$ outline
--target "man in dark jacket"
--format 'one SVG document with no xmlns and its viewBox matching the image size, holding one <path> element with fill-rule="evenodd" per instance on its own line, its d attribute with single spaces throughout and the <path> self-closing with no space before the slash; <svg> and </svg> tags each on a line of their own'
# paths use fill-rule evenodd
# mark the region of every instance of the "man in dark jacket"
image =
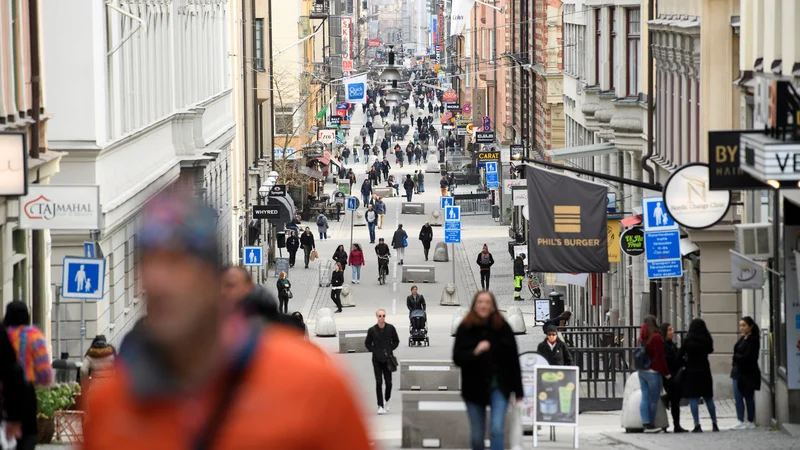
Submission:
<svg viewBox="0 0 800 450">
<path fill-rule="evenodd" d="M 305 268 L 307 269 L 309 265 L 311 252 L 315 249 L 315 245 L 314 236 L 311 232 L 309 227 L 306 227 L 304 232 L 300 237 L 300 245 L 304 251 L 304 256 Z"/>
<path fill-rule="evenodd" d="M 489 252 L 487 244 L 484 244 L 481 252 L 477 257 L 476 263 L 479 265 L 481 278 L 481 284 L 483 290 L 489 290 L 491 267 L 494 263 L 493 255 Z"/>
<path fill-rule="evenodd" d="M 376 393 L 378 408 L 378 415 L 386 414 L 390 409 L 390 403 L 392 384 L 392 373 L 396 368 L 393 352 L 399 345 L 399 339 L 395 327 L 385 321 L 386 313 L 384 309 L 376 310 L 377 324 L 372 327 L 368 330 L 365 342 L 365 346 L 372 354 L 372 362 L 376 384 Z M 382 380 L 386 382 L 385 394 L 382 390 Z"/>
<path fill-rule="evenodd" d="M 365 179 L 363 182 L 360 190 L 362 195 L 362 205 L 367 205 L 372 194 L 372 186 L 369 179 Z"/>
<path fill-rule="evenodd" d="M 525 259 L 526 255 L 522 253 L 515 258 L 513 267 L 514 283 L 515 288 L 514 291 L 514 300 L 517 301 L 522 300 L 520 296 L 522 286 L 522 282 L 525 277 Z"/>
<path fill-rule="evenodd" d="M 550 365 L 569 366 L 573 365 L 573 358 L 566 345 L 558 336 L 557 329 L 554 325 L 546 325 L 544 329 L 546 337 L 538 346 L 537 352 L 546 359 Z"/>
<path fill-rule="evenodd" d="M 414 183 L 412 179 L 410 174 L 406 174 L 406 180 L 404 181 L 403 186 L 406 192 L 407 201 L 411 203 L 414 187 Z"/>
<path fill-rule="evenodd" d="M 404 264 L 404 260 L 405 248 L 407 244 L 407 239 L 408 235 L 404 229 L 402 224 L 398 224 L 398 229 L 394 232 L 391 244 L 392 246 L 397 252 L 398 257 L 400 266 Z"/>
</svg>

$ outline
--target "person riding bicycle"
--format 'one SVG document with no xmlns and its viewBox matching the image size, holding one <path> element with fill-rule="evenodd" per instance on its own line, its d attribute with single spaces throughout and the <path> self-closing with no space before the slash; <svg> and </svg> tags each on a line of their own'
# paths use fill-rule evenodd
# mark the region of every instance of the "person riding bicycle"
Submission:
<svg viewBox="0 0 800 450">
<path fill-rule="evenodd" d="M 379 238 L 379 243 L 375 247 L 375 252 L 378 257 L 379 275 L 384 273 L 388 275 L 388 264 L 390 256 L 391 250 L 389 246 L 385 242 L 384 238 Z"/>
<path fill-rule="evenodd" d="M 515 259 L 513 264 L 514 286 L 514 300 L 517 301 L 522 300 L 520 295 L 522 287 L 522 281 L 525 277 L 525 259 L 526 255 L 524 253 L 520 253 Z"/>
</svg>

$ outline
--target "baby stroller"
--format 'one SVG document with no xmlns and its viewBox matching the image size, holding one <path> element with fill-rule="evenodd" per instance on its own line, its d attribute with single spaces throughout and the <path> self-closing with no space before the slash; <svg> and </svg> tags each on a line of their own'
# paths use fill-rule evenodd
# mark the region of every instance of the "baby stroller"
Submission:
<svg viewBox="0 0 800 450">
<path fill-rule="evenodd" d="M 419 309 L 410 312 L 410 319 L 411 325 L 408 345 L 411 346 L 423 346 L 421 345 L 429 346 L 427 319 L 426 311 Z"/>
</svg>

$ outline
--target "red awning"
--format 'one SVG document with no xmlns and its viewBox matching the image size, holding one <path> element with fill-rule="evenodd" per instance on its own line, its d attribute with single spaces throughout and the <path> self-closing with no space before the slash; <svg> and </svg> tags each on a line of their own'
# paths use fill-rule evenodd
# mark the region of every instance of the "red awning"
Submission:
<svg viewBox="0 0 800 450">
<path fill-rule="evenodd" d="M 640 215 L 633 215 L 635 216 L 630 216 L 621 220 L 620 223 L 623 227 L 629 227 L 643 223 L 642 222 L 642 216 Z"/>
<path fill-rule="evenodd" d="M 330 155 L 327 151 L 325 156 L 316 158 L 317 161 L 326 166 L 330 164 Z"/>
</svg>

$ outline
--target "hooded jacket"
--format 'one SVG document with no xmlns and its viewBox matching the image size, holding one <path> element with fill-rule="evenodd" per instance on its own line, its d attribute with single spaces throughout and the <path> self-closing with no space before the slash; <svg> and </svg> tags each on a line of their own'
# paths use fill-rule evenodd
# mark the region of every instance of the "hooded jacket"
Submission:
<svg viewBox="0 0 800 450">
<path fill-rule="evenodd" d="M 513 272 L 514 276 L 525 276 L 525 266 L 524 261 L 522 258 L 518 257 L 514 259 Z"/>
<path fill-rule="evenodd" d="M 83 364 L 80 370 L 81 374 L 81 379 L 88 379 L 90 378 L 94 381 L 106 380 L 113 377 L 115 372 L 115 363 L 116 352 L 114 348 L 105 342 L 101 341 L 93 344 L 88 351 L 84 359 Z"/>
</svg>

